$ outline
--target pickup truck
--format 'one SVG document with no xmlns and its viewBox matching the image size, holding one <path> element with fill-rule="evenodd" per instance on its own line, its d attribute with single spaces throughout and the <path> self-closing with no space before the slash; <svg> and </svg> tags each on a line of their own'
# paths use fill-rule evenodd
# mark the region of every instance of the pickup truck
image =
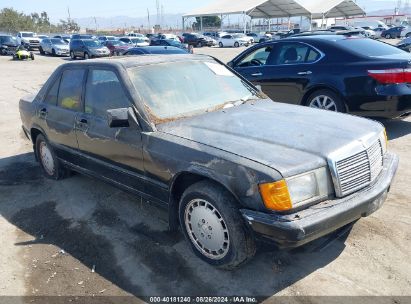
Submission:
<svg viewBox="0 0 411 304">
<path fill-rule="evenodd" d="M 31 32 L 18 32 L 16 39 L 18 44 L 24 45 L 28 50 L 37 49 L 41 46 L 40 45 L 41 39 L 37 38 L 35 33 Z"/>
<path fill-rule="evenodd" d="M 21 99 L 19 104 L 23 130 L 33 145 L 35 155 L 46 177 L 57 180 L 64 178 L 70 170 L 94 177 L 142 197 L 168 210 L 170 229 L 181 229 L 195 254 L 212 265 L 227 269 L 238 267 L 255 255 L 257 238 L 263 238 L 283 247 L 296 247 L 316 239 L 372 213 L 381 207 L 386 198 L 398 165 L 398 157 L 387 150 L 387 139 L 383 125 L 370 120 L 329 111 L 273 102 L 249 82 L 215 59 L 207 56 L 188 55 L 162 55 L 127 57 L 66 63 L 58 67 L 37 95 Z"/>
</svg>

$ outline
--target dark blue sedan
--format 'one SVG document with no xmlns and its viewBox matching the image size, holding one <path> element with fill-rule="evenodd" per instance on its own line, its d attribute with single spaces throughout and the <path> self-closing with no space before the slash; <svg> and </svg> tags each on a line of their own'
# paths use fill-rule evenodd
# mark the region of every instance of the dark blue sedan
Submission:
<svg viewBox="0 0 411 304">
<path fill-rule="evenodd" d="M 123 54 L 126 55 L 140 55 L 159 54 L 188 54 L 188 52 L 182 49 L 176 47 L 168 46 L 147 46 L 145 47 L 137 47 L 129 49 L 128 51 Z"/>
<path fill-rule="evenodd" d="M 246 50 L 228 63 L 233 69 L 255 85 L 261 86 L 263 92 L 275 101 L 300 105 L 340 112 L 345 112 L 368 117 L 388 118 L 407 117 L 411 112 L 411 55 L 391 45 L 370 39 L 364 38 L 347 37 L 343 35 L 317 35 L 291 38 L 259 44 Z"/>
<path fill-rule="evenodd" d="M 396 38 L 400 38 L 401 37 L 401 33 L 404 28 L 405 27 L 394 27 L 383 31 L 382 30 L 381 37 L 388 39 Z"/>
</svg>

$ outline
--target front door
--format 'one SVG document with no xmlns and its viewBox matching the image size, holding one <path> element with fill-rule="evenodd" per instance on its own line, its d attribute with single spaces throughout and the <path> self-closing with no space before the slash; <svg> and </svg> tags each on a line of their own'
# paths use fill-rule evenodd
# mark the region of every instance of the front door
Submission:
<svg viewBox="0 0 411 304">
<path fill-rule="evenodd" d="M 107 110 L 125 108 L 132 108 L 132 104 L 120 79 L 114 70 L 95 68 L 89 69 L 86 85 L 84 104 L 84 112 L 78 118 L 76 123 L 77 135 L 80 150 L 83 155 L 83 160 L 82 167 L 96 172 L 112 181 L 126 185 L 140 192 L 144 192 L 144 169 L 142 153 L 142 143 L 141 130 L 136 120 L 130 120 L 130 127 L 110 128 L 108 124 L 107 114 Z"/>
</svg>

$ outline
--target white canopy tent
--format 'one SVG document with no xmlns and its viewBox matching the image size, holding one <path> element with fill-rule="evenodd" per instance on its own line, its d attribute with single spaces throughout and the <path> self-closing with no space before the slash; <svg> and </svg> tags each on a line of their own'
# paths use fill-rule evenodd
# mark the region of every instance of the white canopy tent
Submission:
<svg viewBox="0 0 411 304">
<path fill-rule="evenodd" d="M 243 15 L 245 28 L 244 31 L 246 31 L 246 24 L 245 19 L 247 15 L 253 19 L 260 18 L 264 18 L 269 20 L 273 18 L 287 18 L 298 16 L 311 18 L 321 18 L 346 17 L 366 14 L 353 0 L 313 0 L 309 1 L 297 0 L 218 0 L 204 7 L 196 9 L 187 14 L 183 15 L 183 27 L 184 29 L 186 19 L 192 17 L 200 17 L 201 27 L 202 29 L 202 16 L 223 16 L 232 14 Z"/>
</svg>

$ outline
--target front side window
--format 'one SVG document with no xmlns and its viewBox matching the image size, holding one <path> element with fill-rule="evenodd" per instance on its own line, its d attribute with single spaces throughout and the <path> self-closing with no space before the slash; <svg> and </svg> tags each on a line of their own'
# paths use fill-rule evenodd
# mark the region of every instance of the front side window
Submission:
<svg viewBox="0 0 411 304">
<path fill-rule="evenodd" d="M 73 70 L 65 70 L 63 73 L 60 85 L 58 97 L 58 105 L 63 108 L 68 109 L 75 111 L 79 111 L 81 107 L 81 101 L 83 81 L 84 77 L 85 71 L 81 69 L 77 69 Z"/>
<path fill-rule="evenodd" d="M 273 46 L 266 46 L 253 51 L 239 62 L 237 66 L 240 67 L 244 67 L 257 66 L 266 65 L 268 57 L 273 50 Z"/>
<path fill-rule="evenodd" d="M 240 105 L 249 100 L 262 98 L 258 92 L 234 74 L 224 66 L 214 61 L 187 61 L 175 63 L 162 63 L 132 68 L 129 69 L 129 74 L 132 82 L 136 90 L 139 94 L 150 116 L 154 123 L 160 123 L 168 119 L 176 119 L 187 116 L 197 115 L 202 113 L 215 111 L 226 106 L 233 106 Z"/>
<path fill-rule="evenodd" d="M 113 71 L 107 70 L 100 70 L 94 69 L 89 72 L 86 86 L 85 103 L 85 112 L 91 114 L 101 117 L 106 117 L 106 111 L 112 109 L 125 108 L 130 106 L 129 101 L 121 84 L 117 76 Z"/>
</svg>

